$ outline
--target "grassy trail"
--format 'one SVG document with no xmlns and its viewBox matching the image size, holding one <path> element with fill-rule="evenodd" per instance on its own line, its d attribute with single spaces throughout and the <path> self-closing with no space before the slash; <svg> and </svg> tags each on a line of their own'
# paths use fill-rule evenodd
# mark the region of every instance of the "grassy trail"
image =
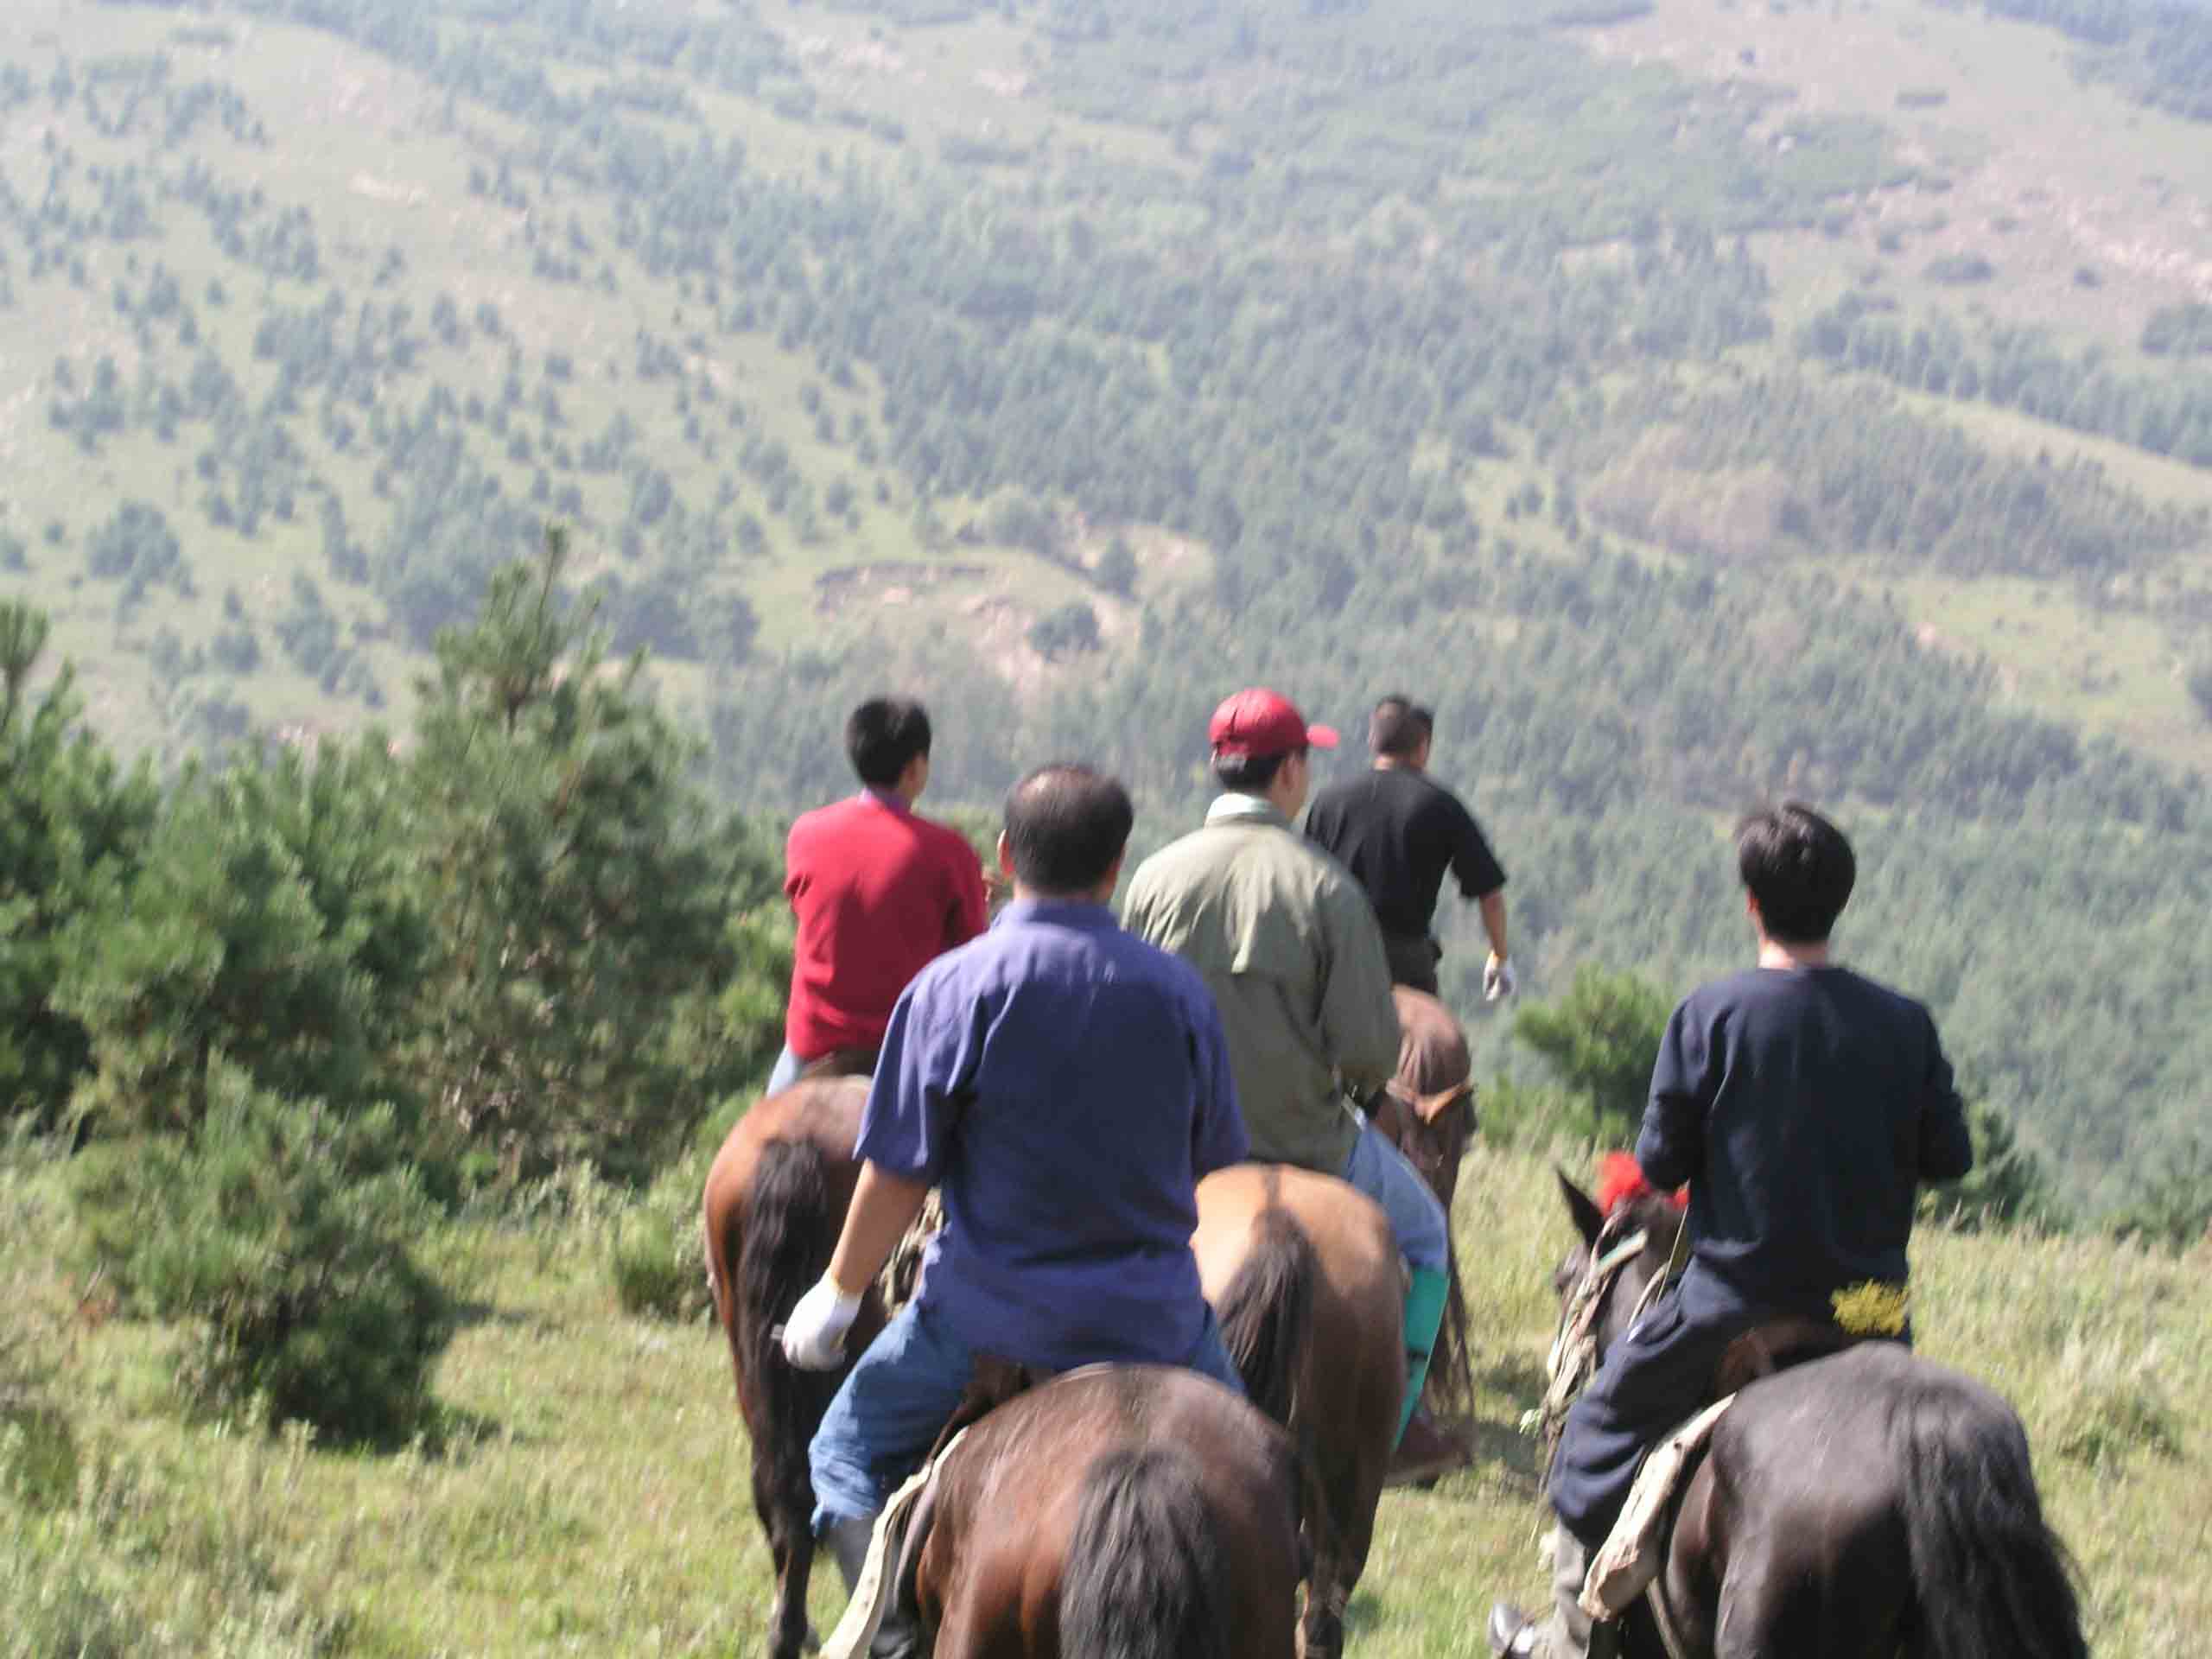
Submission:
<svg viewBox="0 0 2212 1659">
<path fill-rule="evenodd" d="M 324 1451 L 302 1439 L 179 1426 L 168 1405 L 153 1332 L 73 1317 L 49 1351 L 60 1366 L 45 1392 L 71 1419 L 86 1471 L 79 1499 L 18 1536 L 37 1546 L 0 1570 L 0 1653 L 53 1651 L 22 1643 L 67 1628 L 54 1597 L 108 1598 L 147 1621 L 118 1651 L 362 1655 L 755 1654 L 763 1639 L 769 1578 L 718 1332 L 632 1320 L 616 1312 L 605 1264 L 621 1215 L 594 1202 L 524 1228 L 456 1228 L 426 1252 L 467 1296 L 470 1320 L 444 1359 L 436 1386 L 453 1427 L 442 1446 L 383 1456 Z M 2202 1254 L 2177 1262 L 2102 1242 L 1973 1238 L 1928 1232 L 1917 1254 L 1923 1351 L 1992 1381 L 2027 1418 L 2050 1514 L 2081 1560 L 2094 1650 L 2105 1659 L 2145 1659 L 2190 1651 L 2212 1616 L 2202 1561 L 2212 1539 L 2212 1508 L 2202 1501 L 2212 1411 L 2212 1302 Z M 1353 1650 L 1376 1659 L 1481 1653 L 1483 1620 L 1494 1595 L 1541 1596 L 1533 1446 L 1513 1425 L 1535 1398 L 1551 1313 L 1545 1285 L 1568 1233 L 1543 1161 L 1479 1148 L 1470 1158 L 1456 1217 L 1475 1319 L 1479 1461 L 1429 1493 L 1387 1496 L 1369 1571 L 1348 1619 Z M 68 1311 L 60 1281 L 13 1251 L 25 1305 Z M 841 1605 L 834 1573 L 823 1571 L 812 1600 L 825 1630 Z"/>
</svg>

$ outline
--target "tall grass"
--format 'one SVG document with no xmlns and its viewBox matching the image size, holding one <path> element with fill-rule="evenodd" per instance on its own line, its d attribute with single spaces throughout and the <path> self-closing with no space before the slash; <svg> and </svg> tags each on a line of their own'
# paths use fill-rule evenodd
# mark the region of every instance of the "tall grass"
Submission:
<svg viewBox="0 0 2212 1659">
<path fill-rule="evenodd" d="M 441 1423 L 400 1452 L 365 1456 L 241 1424 L 188 1424 L 176 1412 L 159 1364 L 168 1335 L 111 1318 L 50 1264 L 60 1224 L 50 1171 L 0 1169 L 0 1299 L 10 1427 L 0 1428 L 0 1654 L 354 1655 L 751 1654 L 763 1643 L 769 1567 L 747 1496 L 747 1462 L 720 1334 L 682 1297 L 677 1319 L 630 1318 L 621 1299 L 661 1302 L 617 1274 L 626 1249 L 670 1291 L 687 1269 L 677 1183 L 633 1208 L 591 1182 L 549 1185 L 524 1214 L 468 1218 L 423 1242 L 421 1256 L 461 1295 L 464 1323 L 434 1378 Z M 2147 1659 L 2195 1650 L 2212 1617 L 2202 1560 L 2212 1510 L 2203 1500 L 2212 1394 L 2212 1294 L 2204 1254 L 2177 1260 L 2096 1239 L 1926 1234 L 1916 1251 L 1922 1351 L 1986 1379 L 2015 1402 L 2028 1423 L 2049 1510 L 2082 1565 L 2093 1643 L 2101 1659 Z M 1381 1658 L 1478 1652 L 1492 1598 L 1541 1599 L 1534 1446 L 1514 1426 L 1535 1397 L 1552 1313 L 1548 1274 L 1569 1235 L 1544 1156 L 1478 1147 L 1468 1160 L 1455 1217 L 1472 1313 L 1478 1461 L 1430 1491 L 1386 1497 L 1372 1560 L 1347 1622 L 1355 1650 Z M 68 1447 L 67 1481 L 29 1475 L 35 1437 Z M 834 1574 L 821 1574 L 814 1600 L 818 1629 L 839 1611 Z"/>
</svg>

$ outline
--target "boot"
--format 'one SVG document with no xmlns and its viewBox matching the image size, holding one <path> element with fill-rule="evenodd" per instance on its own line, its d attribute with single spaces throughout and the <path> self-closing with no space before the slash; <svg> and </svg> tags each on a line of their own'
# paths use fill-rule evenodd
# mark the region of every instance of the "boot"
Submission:
<svg viewBox="0 0 2212 1659">
<path fill-rule="evenodd" d="M 915 1659 L 921 1650 L 919 1622 L 902 1586 L 894 1586 L 884 1605 L 876 1631 L 868 1650 L 871 1659 Z M 874 1529 L 874 1517 L 839 1519 L 831 1522 L 823 1535 L 842 1575 L 849 1597 L 853 1593 L 866 1563 Z M 886 1571 L 895 1573 L 898 1567 L 899 1539 L 887 1540 Z"/>
<path fill-rule="evenodd" d="M 1553 1545 L 1554 1607 L 1549 1618 L 1540 1623 L 1528 1618 L 1510 1604 L 1498 1603 L 1493 1609 L 1488 1630 L 1491 1650 L 1504 1659 L 1614 1659 L 1616 1624 L 1610 1622 L 1596 1627 L 1580 1605 L 1580 1596 L 1587 1574 L 1591 1552 L 1561 1525 L 1554 1528 Z"/>
<path fill-rule="evenodd" d="M 1404 1307 L 1403 1334 L 1407 1357 L 1407 1382 L 1398 1433 L 1399 1440 L 1404 1440 L 1422 1393 L 1449 1294 L 1449 1278 L 1444 1272 L 1423 1268 L 1411 1271 Z"/>
</svg>

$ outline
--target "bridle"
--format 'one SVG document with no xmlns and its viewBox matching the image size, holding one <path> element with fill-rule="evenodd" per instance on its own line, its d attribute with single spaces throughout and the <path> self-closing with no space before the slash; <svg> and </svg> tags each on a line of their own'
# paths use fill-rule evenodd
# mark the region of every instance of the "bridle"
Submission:
<svg viewBox="0 0 2212 1659">
<path fill-rule="evenodd" d="M 1542 1439 L 1547 1478 L 1569 1409 L 1599 1369 L 1599 1328 L 1623 1272 L 1646 1252 L 1653 1240 L 1649 1227 L 1637 1225 L 1629 1207 L 1624 1206 L 1607 1217 L 1589 1249 L 1584 1269 L 1565 1299 L 1560 1324 L 1547 1359 L 1546 1390 L 1539 1408 L 1522 1421 Z M 1680 1274 L 1687 1241 L 1687 1215 L 1679 1220 L 1666 1268 L 1650 1276 L 1640 1293 L 1627 1325 L 1631 1329 Z"/>
</svg>

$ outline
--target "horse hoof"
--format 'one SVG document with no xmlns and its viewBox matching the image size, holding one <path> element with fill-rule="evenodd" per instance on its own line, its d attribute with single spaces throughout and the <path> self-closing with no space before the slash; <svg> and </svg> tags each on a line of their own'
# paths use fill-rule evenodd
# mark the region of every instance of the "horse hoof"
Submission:
<svg viewBox="0 0 2212 1659">
<path fill-rule="evenodd" d="M 802 1651 L 810 1654 L 819 1652 L 821 1646 L 821 1639 L 810 1624 L 805 1630 L 801 1642 Z"/>
</svg>

